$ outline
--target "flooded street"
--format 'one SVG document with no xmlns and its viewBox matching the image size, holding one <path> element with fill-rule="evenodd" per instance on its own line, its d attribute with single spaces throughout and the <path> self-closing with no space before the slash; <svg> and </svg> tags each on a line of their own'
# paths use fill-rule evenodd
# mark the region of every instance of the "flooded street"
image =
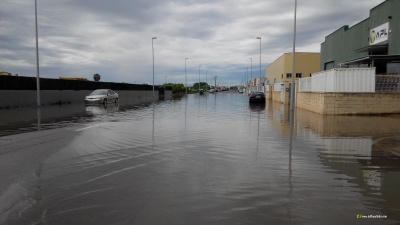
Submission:
<svg viewBox="0 0 400 225">
<path fill-rule="evenodd" d="M 109 105 L 106 109 L 100 106 L 69 105 L 45 107 L 38 112 L 36 108 L 4 109 L 0 112 L 2 120 L 0 127 L 0 224 L 144 224 L 214 224 L 400 224 L 400 116 L 325 116 L 297 109 L 291 116 L 287 106 L 271 102 L 264 105 L 256 104 L 249 105 L 246 95 L 228 92 L 216 94 L 189 95 L 180 99 L 161 101 L 155 104 L 136 106 Z M 364 218 L 370 216 L 387 218 Z"/>
</svg>

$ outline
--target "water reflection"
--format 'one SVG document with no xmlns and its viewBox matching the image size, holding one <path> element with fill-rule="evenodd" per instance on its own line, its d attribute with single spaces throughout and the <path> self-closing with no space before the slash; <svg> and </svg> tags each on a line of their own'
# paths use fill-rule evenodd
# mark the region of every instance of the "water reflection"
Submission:
<svg viewBox="0 0 400 225">
<path fill-rule="evenodd" d="M 249 103 L 249 107 L 252 112 L 259 112 L 265 110 L 266 106 L 265 104 L 259 103 Z"/>
<path fill-rule="evenodd" d="M 98 105 L 87 105 L 85 108 L 87 114 L 90 115 L 105 115 L 111 113 L 113 113 L 119 111 L 119 104 L 102 104 Z"/>
<path fill-rule="evenodd" d="M 41 107 L 37 107 L 37 130 L 40 131 L 41 129 Z"/>
<path fill-rule="evenodd" d="M 368 209 L 377 210 L 382 214 L 387 215 L 389 218 L 400 221 L 400 216 L 399 212 L 400 206 L 397 196 L 400 182 L 398 178 L 398 171 L 400 171 L 399 157 L 400 147 L 400 117 L 396 116 L 325 116 L 302 110 L 297 110 L 297 132 L 299 136 L 319 147 L 319 157 L 324 165 L 341 174 L 348 176 L 347 181 L 356 185 L 361 189 L 359 193 L 369 198 Z"/>
<path fill-rule="evenodd" d="M 63 127 L 68 125 L 77 123 L 82 122 L 82 118 L 90 116 L 86 114 L 84 104 L 71 104 L 67 105 L 57 105 L 38 107 L 27 107 L 4 109 L 0 109 L 0 136 L 3 136 L 27 132 L 50 129 Z"/>
<path fill-rule="evenodd" d="M 71 129 L 66 140 L 61 137 L 59 145 L 38 145 L 41 151 L 55 151 L 42 158 L 42 154 L 36 154 L 39 174 L 37 183 L 24 187 L 28 191 L 23 200 L 13 208 L 2 201 L 3 207 L 15 211 L 16 222 L 21 214 L 26 220 L 18 224 L 23 224 L 28 220 L 38 224 L 94 224 L 92 218 L 107 214 L 107 221 L 94 221 L 100 224 L 190 224 L 194 223 L 205 224 L 365 224 L 365 220 L 356 220 L 356 214 L 387 215 L 390 219 L 371 222 L 394 224 L 399 222 L 400 201 L 398 195 L 400 169 L 398 156 L 393 153 L 399 145 L 400 117 L 340 116 L 326 116 L 298 110 L 291 114 L 288 107 L 279 103 L 268 102 L 264 105 L 249 105 L 246 95 L 227 93 L 191 95 L 184 98 L 128 108 L 119 106 L 114 110 L 110 104 L 107 108 L 82 108 L 83 112 L 95 123 L 76 125 L 80 127 L 87 125 L 88 129 Z M 31 177 L 32 171 L 28 170 L 27 174 Z"/>
</svg>

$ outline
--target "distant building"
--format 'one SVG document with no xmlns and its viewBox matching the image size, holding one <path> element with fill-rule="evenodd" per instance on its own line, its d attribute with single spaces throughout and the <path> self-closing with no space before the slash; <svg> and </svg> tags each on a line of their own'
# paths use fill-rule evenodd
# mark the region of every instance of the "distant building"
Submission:
<svg viewBox="0 0 400 225">
<path fill-rule="evenodd" d="M 293 53 L 285 53 L 277 59 L 266 67 L 265 78 L 266 95 L 267 99 L 269 99 L 286 104 L 289 104 L 290 99 L 289 92 L 290 85 L 292 77 L 292 59 Z M 310 52 L 295 52 L 295 66 L 294 70 L 295 74 L 294 77 L 296 81 L 301 78 L 310 77 L 312 73 L 319 71 L 320 57 L 320 53 Z"/>
<path fill-rule="evenodd" d="M 325 41 L 321 45 L 321 53 L 320 70 L 327 70 L 340 67 L 376 67 L 376 74 L 389 73 L 400 73 L 400 19 L 399 14 L 400 4 L 400 0 L 387 0 L 380 4 L 370 10 L 370 16 L 352 27 L 346 25 L 337 30 L 325 37 Z"/>
<path fill-rule="evenodd" d="M 267 66 L 265 71 L 266 85 L 275 84 L 273 83 L 289 82 L 291 81 L 292 71 L 292 57 L 293 53 L 284 53 L 284 54 Z M 310 77 L 311 74 L 319 71 L 320 57 L 320 53 L 306 52 L 295 52 L 295 76 L 296 80 L 299 78 Z"/>
</svg>

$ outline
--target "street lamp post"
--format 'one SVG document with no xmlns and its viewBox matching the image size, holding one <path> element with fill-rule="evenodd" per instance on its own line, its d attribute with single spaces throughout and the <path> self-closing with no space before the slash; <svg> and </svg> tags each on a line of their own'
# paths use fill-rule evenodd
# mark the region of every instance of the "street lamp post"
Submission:
<svg viewBox="0 0 400 225">
<path fill-rule="evenodd" d="M 217 90 L 216 83 L 217 77 L 219 77 L 215 75 L 214 77 L 215 81 L 215 84 L 214 89 Z"/>
<path fill-rule="evenodd" d="M 245 67 L 247 68 L 247 79 L 249 76 L 249 67 Z M 248 84 L 245 86 L 249 86 L 250 90 L 251 88 L 251 80 L 250 78 L 250 83 L 246 83 Z M 247 90 L 248 95 L 250 93 L 248 89 Z"/>
<path fill-rule="evenodd" d="M 201 64 L 199 67 L 199 83 L 198 88 L 199 86 L 198 90 L 199 89 L 198 91 L 200 92 L 200 70 Z"/>
<path fill-rule="evenodd" d="M 186 60 L 189 58 L 185 58 L 185 70 L 186 84 L 186 96 L 187 94 L 187 75 L 186 64 Z"/>
<path fill-rule="evenodd" d="M 250 76 L 252 81 L 252 58 L 248 58 L 251 60 L 251 71 Z"/>
<path fill-rule="evenodd" d="M 152 40 L 152 50 L 153 64 L 153 102 L 155 98 L 154 93 L 155 90 L 154 85 L 154 47 L 153 42 L 156 38 L 157 40 L 157 37 L 153 37 Z"/>
<path fill-rule="evenodd" d="M 35 22 L 36 40 L 36 67 L 37 73 L 36 77 L 37 85 L 37 106 L 39 107 L 41 106 L 40 93 L 40 83 L 39 66 L 39 59 L 38 42 L 38 32 L 37 15 L 37 1 L 35 0 Z"/>
<path fill-rule="evenodd" d="M 297 7 L 297 0 L 295 0 L 295 5 L 294 20 L 294 24 L 293 41 L 293 45 L 292 62 L 292 75 L 291 79 L 290 96 L 290 110 L 293 111 L 294 111 L 294 100 L 295 95 L 294 94 L 295 90 L 294 89 L 295 85 L 294 81 L 295 71 L 295 51 L 296 33 L 296 25 Z"/>
<path fill-rule="evenodd" d="M 259 37 L 255 38 L 260 40 L 260 57 L 259 68 L 259 72 L 260 76 L 259 74 L 260 78 L 260 82 L 261 80 L 261 37 Z"/>
<path fill-rule="evenodd" d="M 206 91 L 208 86 L 207 83 L 207 79 L 208 71 L 206 71 Z"/>
</svg>

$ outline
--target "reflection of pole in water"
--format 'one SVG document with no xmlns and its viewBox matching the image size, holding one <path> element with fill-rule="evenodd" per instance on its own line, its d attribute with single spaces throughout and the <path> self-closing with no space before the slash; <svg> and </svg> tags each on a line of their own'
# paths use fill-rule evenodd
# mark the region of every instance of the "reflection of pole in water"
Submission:
<svg viewBox="0 0 400 225">
<path fill-rule="evenodd" d="M 293 139 L 294 121 L 294 112 L 293 110 L 289 110 L 289 114 L 290 130 L 289 150 L 288 169 L 289 176 L 288 177 L 288 182 L 289 190 L 288 194 L 289 204 L 287 208 L 288 212 L 288 216 L 289 220 L 291 220 L 290 203 L 291 196 L 293 191 L 292 180 L 292 153 Z"/>
<path fill-rule="evenodd" d="M 187 114 L 187 109 L 188 95 L 186 95 L 185 102 L 185 128 L 186 128 Z"/>
<path fill-rule="evenodd" d="M 152 125 L 152 147 L 154 151 L 155 139 L 155 103 L 153 98 L 153 110 Z"/>
<path fill-rule="evenodd" d="M 289 114 L 290 120 L 290 137 L 289 154 L 289 168 L 288 166 L 289 172 L 290 180 L 290 185 L 291 189 L 290 190 L 292 191 L 291 181 L 292 171 L 292 151 L 293 139 L 294 121 L 294 111 L 292 110 L 291 109 Z"/>
<path fill-rule="evenodd" d="M 258 111 L 258 124 L 257 139 L 257 143 L 256 156 L 258 155 L 259 147 L 259 143 L 260 129 L 260 117 L 261 111 Z"/>
<path fill-rule="evenodd" d="M 41 129 L 41 107 L 37 107 L 37 130 L 40 131 Z"/>
</svg>

